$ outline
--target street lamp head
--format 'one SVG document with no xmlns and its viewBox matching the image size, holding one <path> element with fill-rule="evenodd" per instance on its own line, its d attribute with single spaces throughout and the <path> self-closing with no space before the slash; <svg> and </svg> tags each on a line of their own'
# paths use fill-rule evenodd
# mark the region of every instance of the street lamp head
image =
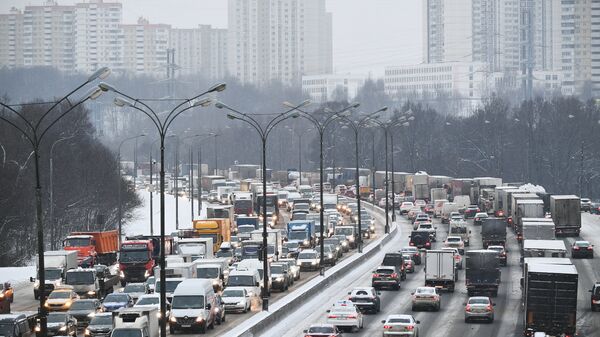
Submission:
<svg viewBox="0 0 600 337">
<path fill-rule="evenodd" d="M 412 121 L 416 119 L 415 118 L 414 116 L 410 116 L 408 119 L 408 121 Z"/>
<path fill-rule="evenodd" d="M 200 106 L 202 107 L 206 107 L 212 104 L 212 99 L 208 98 L 205 98 L 194 102 L 192 106 L 196 107 Z"/>
<path fill-rule="evenodd" d="M 226 84 L 224 83 L 220 83 L 215 85 L 210 88 L 209 87 L 208 93 L 217 92 L 221 92 L 225 90 L 226 88 Z"/>
<path fill-rule="evenodd" d="M 354 108 L 358 108 L 360 105 L 360 103 L 359 102 L 355 102 L 348 107 L 350 109 Z"/>
<path fill-rule="evenodd" d="M 96 87 L 94 87 L 84 96 L 83 100 L 87 99 L 94 100 L 98 98 L 103 92 L 100 88 Z"/>
<path fill-rule="evenodd" d="M 388 108 L 389 107 L 385 106 L 376 111 L 377 112 L 384 112 L 388 110 Z"/>
<path fill-rule="evenodd" d="M 291 117 L 292 118 L 297 118 L 301 115 L 300 114 L 296 112 L 297 113 L 292 114 Z"/>
<path fill-rule="evenodd" d="M 568 117 L 570 119 L 574 118 L 575 116 L 571 114 L 569 114 Z"/>
<path fill-rule="evenodd" d="M 301 108 L 309 105 L 310 103 L 311 105 L 311 100 L 306 100 L 302 102 L 297 108 Z"/>
<path fill-rule="evenodd" d="M 514 118 L 514 121 L 518 123 L 519 121 L 520 123 L 520 119 L 518 118 Z"/>
<path fill-rule="evenodd" d="M 226 107 L 227 106 L 223 103 L 219 101 L 216 101 L 215 103 L 215 107 L 219 109 L 222 109 Z"/>
<path fill-rule="evenodd" d="M 489 124 L 492 123 L 488 120 L 485 120 L 484 122 L 485 124 Z"/>
<path fill-rule="evenodd" d="M 453 124 L 450 122 L 446 122 L 445 125 L 450 126 Z"/>
<path fill-rule="evenodd" d="M 402 123 L 402 126 L 408 127 L 410 124 L 409 122 L 406 122 Z"/>
<path fill-rule="evenodd" d="M 88 79 L 88 82 L 94 81 L 96 79 L 101 78 L 99 79 L 104 79 L 109 76 L 111 72 L 110 68 L 106 67 L 102 67 L 94 72 Z"/>
<path fill-rule="evenodd" d="M 231 120 L 239 119 L 239 118 L 231 114 L 227 114 L 227 118 Z M 213 135 L 216 136 L 216 135 L 217 134 Z"/>
<path fill-rule="evenodd" d="M 98 85 L 98 86 L 102 91 L 107 92 L 109 91 L 116 92 L 116 89 L 112 86 L 109 84 L 105 82 L 100 82 Z"/>
<path fill-rule="evenodd" d="M 127 107 L 132 107 L 133 105 L 131 102 L 121 97 L 115 97 L 114 101 L 113 101 L 116 106 L 120 107 L 129 106 Z"/>
</svg>

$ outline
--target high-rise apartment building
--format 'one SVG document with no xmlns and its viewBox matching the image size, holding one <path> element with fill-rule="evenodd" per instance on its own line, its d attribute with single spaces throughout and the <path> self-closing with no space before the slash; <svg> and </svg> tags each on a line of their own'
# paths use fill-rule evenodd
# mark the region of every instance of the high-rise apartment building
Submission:
<svg viewBox="0 0 600 337">
<path fill-rule="evenodd" d="M 137 24 L 122 24 L 121 27 L 123 34 L 123 68 L 126 72 L 150 74 L 162 74 L 166 73 L 167 61 L 167 50 L 169 42 L 169 36 L 170 26 L 165 24 L 150 24 L 148 20 L 144 18 L 139 18 Z"/>
<path fill-rule="evenodd" d="M 591 43 L 591 74 L 592 96 L 597 98 L 600 97 L 600 0 L 591 0 L 591 8 L 590 12 L 591 16 L 591 31 L 590 35 Z"/>
<path fill-rule="evenodd" d="M 0 64 L 9 67 L 18 67 L 23 66 L 23 13 L 19 10 L 13 7 L 8 14 L 0 14 Z"/>
<path fill-rule="evenodd" d="M 89 2 L 75 4 L 75 33 L 76 39 L 75 62 L 77 71 L 89 73 L 103 66 L 107 66 L 116 71 L 124 71 L 123 62 L 123 33 L 121 28 L 122 18 L 122 5 L 118 2 L 105 2 L 102 0 L 89 0 Z"/>
<path fill-rule="evenodd" d="M 186 29 L 170 29 L 169 48 L 174 49 L 175 61 L 179 74 L 185 75 L 198 74 L 211 79 L 223 79 L 227 74 L 227 30 L 213 28 L 209 25 L 199 25 L 198 28 Z"/>
<path fill-rule="evenodd" d="M 423 45 L 424 49 L 423 54 L 425 63 L 456 62 L 470 62 L 473 58 L 473 54 L 471 46 L 472 35 L 472 0 L 423 0 L 423 21 L 424 41 Z"/>
<path fill-rule="evenodd" d="M 229 73 L 243 82 L 264 85 L 273 80 L 277 80 L 287 84 L 299 84 L 303 75 L 331 73 L 332 65 L 331 15 L 325 12 L 325 0 L 258 0 L 254 1 L 238 0 L 229 0 L 228 7 L 229 32 L 228 45 L 228 65 Z"/>
</svg>

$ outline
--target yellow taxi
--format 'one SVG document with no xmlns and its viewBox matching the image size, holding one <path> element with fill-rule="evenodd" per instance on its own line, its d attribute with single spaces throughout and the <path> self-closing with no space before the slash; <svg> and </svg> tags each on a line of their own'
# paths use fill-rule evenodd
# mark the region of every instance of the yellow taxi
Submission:
<svg viewBox="0 0 600 337">
<path fill-rule="evenodd" d="M 79 295 L 74 292 L 72 287 L 68 286 L 62 286 L 52 291 L 47 298 L 45 304 L 46 309 L 50 311 L 65 311 L 69 310 L 73 302 L 79 299 Z"/>
</svg>

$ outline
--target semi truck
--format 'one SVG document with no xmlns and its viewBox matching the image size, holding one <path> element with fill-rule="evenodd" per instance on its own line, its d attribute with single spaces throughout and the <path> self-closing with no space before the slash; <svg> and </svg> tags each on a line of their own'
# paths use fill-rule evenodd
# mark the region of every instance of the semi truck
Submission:
<svg viewBox="0 0 600 337">
<path fill-rule="evenodd" d="M 156 262 L 153 257 L 153 253 L 155 249 L 153 240 L 129 240 L 121 243 L 121 247 L 119 257 L 120 282 L 123 287 L 129 282 L 145 282 L 153 273 L 153 269 Z"/>
<path fill-rule="evenodd" d="M 80 265 L 89 266 L 96 264 L 112 265 L 117 262 L 118 242 L 118 234 L 116 230 L 111 231 L 95 232 L 73 232 L 63 240 L 63 250 L 73 250 L 78 252 L 78 260 Z"/>
<path fill-rule="evenodd" d="M 288 242 L 297 242 L 301 247 L 308 248 L 313 247 L 315 243 L 315 226 L 314 221 L 297 220 L 295 221 L 290 221 L 287 225 L 287 238 Z"/>
<path fill-rule="evenodd" d="M 523 247 L 522 258 L 533 257 L 557 257 L 562 258 L 566 257 L 567 253 L 566 246 L 562 240 L 523 240 Z"/>
<path fill-rule="evenodd" d="M 43 296 L 46 296 L 53 291 L 55 287 L 60 286 L 63 282 L 66 271 L 76 268 L 78 265 L 78 255 L 76 251 L 71 251 L 60 250 L 56 251 L 48 251 L 44 252 L 44 260 L 45 284 L 43 287 Z M 40 286 L 39 281 L 34 280 L 34 298 L 37 300 L 40 296 Z"/>
<path fill-rule="evenodd" d="M 272 261 L 277 261 L 281 253 L 281 234 L 280 230 L 272 229 L 267 229 L 267 257 Z M 263 239 L 263 231 L 259 229 L 252 232 L 251 235 L 251 240 L 258 241 Z"/>
<path fill-rule="evenodd" d="M 231 231 L 232 233 L 231 224 L 232 224 L 228 218 L 207 218 L 209 219 L 195 220 L 193 222 L 193 227 L 199 238 L 208 238 L 212 239 L 213 247 L 213 251 L 218 251 L 218 250 L 223 242 L 231 241 Z"/>
<path fill-rule="evenodd" d="M 505 222 L 503 218 L 491 217 L 487 217 L 489 218 L 484 218 L 482 223 L 481 234 L 483 246 L 484 249 L 491 245 L 500 245 L 505 246 L 506 240 L 506 227 Z"/>
<path fill-rule="evenodd" d="M 498 293 L 498 289 L 500 282 L 501 274 L 499 264 L 498 254 L 496 251 L 486 250 L 471 250 L 466 252 L 466 265 L 465 282 L 467 290 L 469 296 L 484 295 L 496 297 Z"/>
<path fill-rule="evenodd" d="M 159 235 L 135 235 L 133 236 L 126 236 L 125 240 L 148 240 L 152 241 L 153 246 L 152 257 L 155 261 L 155 264 L 158 264 L 161 254 L 161 246 L 160 242 L 161 238 Z M 165 236 L 165 255 L 169 255 L 174 254 L 174 250 L 175 246 L 173 237 L 169 236 Z"/>
<path fill-rule="evenodd" d="M 95 298 L 102 299 L 107 294 L 113 292 L 114 286 L 118 282 L 119 276 L 117 275 L 112 275 L 106 266 L 102 265 L 99 265 L 94 268 L 79 268 L 70 270 L 66 272 L 65 280 L 65 284 L 72 286 L 74 291 L 82 298 Z"/>
<path fill-rule="evenodd" d="M 251 235 L 250 233 L 255 230 L 259 229 L 259 218 L 256 216 L 238 216 L 236 220 L 236 225 L 238 232 L 238 237 L 242 240 L 250 239 Z"/>
<path fill-rule="evenodd" d="M 552 195 L 550 198 L 550 207 L 552 216 L 555 226 L 556 236 L 579 236 L 581 227 L 581 221 L 580 198 L 574 195 Z"/>
<path fill-rule="evenodd" d="M 263 260 L 263 243 L 262 239 L 260 240 L 246 240 L 241 242 L 241 260 L 250 259 L 256 259 Z"/>
<path fill-rule="evenodd" d="M 214 258 L 214 245 L 212 237 L 201 237 L 199 238 L 188 238 L 180 239 L 177 244 L 177 254 L 184 256 L 191 256 L 192 260 L 200 258 Z"/>
<path fill-rule="evenodd" d="M 425 253 L 425 286 L 438 287 L 446 290 L 450 292 L 454 292 L 456 280 L 458 276 L 454 256 L 454 252 L 449 250 L 430 250 Z"/>
<path fill-rule="evenodd" d="M 433 202 L 437 200 L 443 200 L 447 199 L 447 190 L 444 188 L 432 188 L 431 187 L 429 200 Z"/>
<path fill-rule="evenodd" d="M 535 332 L 544 331 L 547 335 L 558 336 L 572 336 L 576 333 L 578 282 L 578 274 L 575 266 L 571 265 L 528 263 L 524 281 L 524 322 L 524 336 L 533 336 Z"/>
<path fill-rule="evenodd" d="M 516 215 L 513 219 L 518 242 L 522 240 L 522 234 L 523 218 L 540 218 L 544 216 L 544 208 L 543 201 L 538 198 L 533 199 L 520 199 L 516 200 L 515 208 L 513 213 Z"/>
<path fill-rule="evenodd" d="M 555 240 L 555 226 L 552 221 L 548 222 L 535 222 L 523 221 L 522 224 L 522 236 L 523 240 Z M 522 219 L 528 219 L 527 217 Z"/>
<path fill-rule="evenodd" d="M 336 194 L 323 194 L 323 204 L 324 210 L 337 210 L 338 199 L 338 195 Z"/>
<path fill-rule="evenodd" d="M 239 215 L 245 215 L 250 216 L 254 214 L 254 209 L 252 193 L 246 192 L 237 191 L 233 193 L 233 202 L 234 214 Z"/>
</svg>

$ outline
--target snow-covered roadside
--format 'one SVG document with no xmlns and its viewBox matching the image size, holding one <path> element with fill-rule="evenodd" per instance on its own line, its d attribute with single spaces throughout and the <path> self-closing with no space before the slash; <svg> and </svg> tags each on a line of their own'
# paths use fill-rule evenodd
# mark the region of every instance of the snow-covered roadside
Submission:
<svg viewBox="0 0 600 337">
<path fill-rule="evenodd" d="M 34 277 L 36 273 L 36 268 L 34 264 L 33 266 L 17 267 L 0 267 L 0 283 L 9 282 L 16 289 L 23 287 L 31 283 L 30 282 L 29 277 Z"/>
</svg>

